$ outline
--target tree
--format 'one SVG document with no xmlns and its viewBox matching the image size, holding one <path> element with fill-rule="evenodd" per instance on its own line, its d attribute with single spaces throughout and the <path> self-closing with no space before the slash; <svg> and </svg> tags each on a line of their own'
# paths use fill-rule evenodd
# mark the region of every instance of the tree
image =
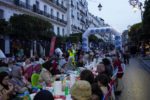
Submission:
<svg viewBox="0 0 150 100">
<path fill-rule="evenodd" d="M 10 18 L 10 22 L 12 29 L 12 35 L 19 36 L 21 39 L 21 37 L 26 38 L 32 39 L 35 40 L 46 39 L 44 38 L 50 39 L 55 35 L 53 31 L 52 32 L 53 27 L 52 24 L 47 21 L 44 20 L 37 17 L 27 15 L 23 14 L 24 15 L 15 15 Z"/>
<path fill-rule="evenodd" d="M 142 24 L 143 23 L 136 23 L 138 24 L 134 24 L 133 27 L 132 25 L 128 34 L 130 37 L 131 41 L 137 42 L 141 40 L 143 35 Z"/>
<path fill-rule="evenodd" d="M 146 0 L 145 3 L 145 10 L 143 16 L 143 29 L 145 37 L 149 38 L 150 40 L 150 0 Z"/>
<path fill-rule="evenodd" d="M 9 22 L 5 21 L 5 19 L 0 19 L 0 35 L 6 35 L 10 33 Z"/>
</svg>

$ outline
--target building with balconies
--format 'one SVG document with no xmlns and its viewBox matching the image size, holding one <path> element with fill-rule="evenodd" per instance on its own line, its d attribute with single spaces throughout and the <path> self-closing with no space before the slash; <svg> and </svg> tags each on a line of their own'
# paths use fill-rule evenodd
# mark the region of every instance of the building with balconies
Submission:
<svg viewBox="0 0 150 100">
<path fill-rule="evenodd" d="M 1 18 L 5 18 L 8 21 L 10 17 L 14 15 L 15 14 L 25 14 L 39 17 L 52 23 L 53 27 L 54 30 L 53 30 L 56 34 L 57 35 L 63 35 L 61 36 L 67 35 L 67 2 L 63 0 L 0 0 L 0 10 Z"/>
<path fill-rule="evenodd" d="M 74 33 L 81 33 L 85 32 L 88 27 L 96 27 L 103 26 L 104 24 L 104 20 L 100 18 L 94 16 L 88 12 L 88 4 L 86 0 L 0 0 L 0 18 L 4 18 L 8 21 L 12 15 L 13 16 L 15 14 L 25 14 L 33 16 L 36 16 L 48 21 L 53 24 L 53 31 L 54 31 L 56 35 L 62 35 L 60 36 L 68 35 Z"/>
</svg>

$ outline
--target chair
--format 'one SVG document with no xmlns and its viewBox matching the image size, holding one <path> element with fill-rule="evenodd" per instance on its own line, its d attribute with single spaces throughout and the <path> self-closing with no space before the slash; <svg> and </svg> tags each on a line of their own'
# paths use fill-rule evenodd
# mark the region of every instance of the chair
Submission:
<svg viewBox="0 0 150 100">
<path fill-rule="evenodd" d="M 30 81 L 32 73 L 33 73 L 33 65 L 29 66 L 25 71 L 25 78 Z"/>
<path fill-rule="evenodd" d="M 42 88 L 42 86 L 38 86 L 38 82 L 40 74 L 32 74 L 31 81 L 33 87 Z"/>
<path fill-rule="evenodd" d="M 36 64 L 38 65 L 35 65 L 33 70 L 37 73 L 40 73 L 41 69 L 41 64 Z"/>
</svg>

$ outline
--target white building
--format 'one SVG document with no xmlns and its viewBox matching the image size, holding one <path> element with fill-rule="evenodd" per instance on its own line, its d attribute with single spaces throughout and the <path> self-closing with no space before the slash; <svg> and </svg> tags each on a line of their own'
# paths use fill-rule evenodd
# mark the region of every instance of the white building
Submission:
<svg viewBox="0 0 150 100">
<path fill-rule="evenodd" d="M 94 16 L 88 12 L 88 4 L 86 0 L 0 0 L 0 18 L 4 18 L 8 21 L 10 17 L 14 15 L 15 14 L 26 14 L 39 17 L 52 23 L 54 31 L 56 34 L 57 35 L 62 35 L 60 36 L 68 35 L 74 33 L 78 33 L 83 32 L 89 27 L 100 27 L 105 25 L 104 22 L 104 20 L 100 18 Z"/>
</svg>

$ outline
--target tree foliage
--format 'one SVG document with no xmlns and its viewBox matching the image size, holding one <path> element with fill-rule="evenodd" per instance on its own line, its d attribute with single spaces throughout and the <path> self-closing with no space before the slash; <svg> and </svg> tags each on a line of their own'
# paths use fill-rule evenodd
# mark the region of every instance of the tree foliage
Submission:
<svg viewBox="0 0 150 100">
<path fill-rule="evenodd" d="M 132 26 L 131 27 L 128 34 L 130 37 L 131 41 L 138 41 L 142 38 L 143 32 L 142 27 L 142 23 L 139 23 L 135 24 Z"/>
<path fill-rule="evenodd" d="M 10 33 L 9 23 L 6 21 L 4 20 L 6 19 L 0 19 L 0 34 L 2 35 L 6 35 Z"/>
<path fill-rule="evenodd" d="M 145 3 L 145 10 L 143 16 L 143 30 L 145 35 L 148 36 L 149 36 L 150 39 L 150 0 L 146 0 Z"/>
<path fill-rule="evenodd" d="M 52 28 L 53 28 L 52 24 L 47 21 L 44 20 L 37 17 L 27 15 L 23 14 L 24 15 L 15 15 L 10 18 L 10 22 L 12 29 L 12 34 L 16 34 L 15 35 L 17 34 L 17 36 L 21 36 L 26 37 L 32 39 L 50 38 L 53 36 L 54 36 L 54 32 L 52 32 Z"/>
</svg>

